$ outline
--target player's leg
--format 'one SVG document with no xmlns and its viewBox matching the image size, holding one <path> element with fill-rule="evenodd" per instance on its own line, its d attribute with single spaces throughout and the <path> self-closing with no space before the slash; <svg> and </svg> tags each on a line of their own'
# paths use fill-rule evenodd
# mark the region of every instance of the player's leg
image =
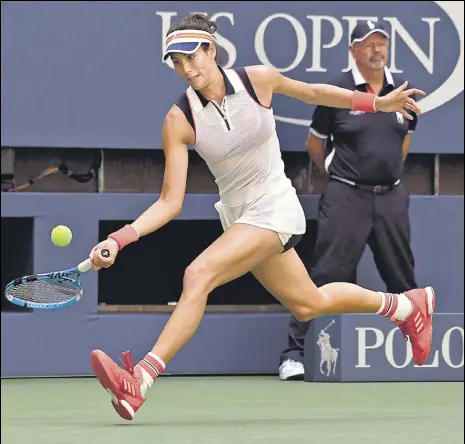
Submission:
<svg viewBox="0 0 465 444">
<path fill-rule="evenodd" d="M 94 371 L 101 385 L 111 394 L 113 406 L 119 415 L 125 419 L 131 420 L 145 401 L 147 392 L 170 360 L 194 334 L 204 314 L 208 295 L 214 288 L 243 275 L 266 259 L 283 251 L 283 246 L 276 232 L 244 224 L 233 224 L 211 245 L 192 262 L 185 272 L 183 283 L 183 292 L 177 305 L 151 352 L 134 366 L 130 352 L 123 353 L 124 371 L 101 350 L 94 350 L 91 355 L 91 360 Z"/>
<path fill-rule="evenodd" d="M 393 294 L 372 291 L 351 283 L 331 283 L 317 288 L 309 277 L 306 268 L 293 248 L 286 253 L 268 258 L 251 271 L 265 288 L 278 299 L 300 320 L 307 321 L 319 316 L 331 314 L 360 313 L 375 313 L 392 319 L 397 322 L 404 335 L 410 338 L 415 362 L 420 365 L 424 364 L 430 352 L 432 333 L 432 322 L 431 317 L 434 310 L 435 299 L 434 290 L 430 287 L 423 289 L 417 289 L 401 294 Z"/>
<path fill-rule="evenodd" d="M 304 265 L 293 248 L 285 253 L 271 257 L 254 268 L 252 272 L 264 287 L 287 307 L 299 320 L 308 321 L 316 317 L 326 314 L 351 313 L 376 313 L 380 308 L 382 300 L 382 293 L 368 290 L 351 283 L 331 283 L 318 288 L 310 278 Z"/>
<path fill-rule="evenodd" d="M 242 276 L 263 261 L 282 252 L 283 247 L 276 232 L 245 224 L 233 224 L 213 243 L 192 262 L 185 271 L 182 295 L 173 313 L 154 346 L 152 352 L 162 359 L 166 364 L 194 334 L 204 314 L 209 293 L 216 287 Z"/>
</svg>

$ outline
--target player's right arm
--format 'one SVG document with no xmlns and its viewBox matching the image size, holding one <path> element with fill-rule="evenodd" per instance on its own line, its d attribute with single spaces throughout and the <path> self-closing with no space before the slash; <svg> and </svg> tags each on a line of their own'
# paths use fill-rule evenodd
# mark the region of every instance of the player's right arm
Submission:
<svg viewBox="0 0 465 444">
<path fill-rule="evenodd" d="M 185 194 L 188 164 L 188 145 L 195 143 L 195 135 L 183 112 L 175 104 L 165 117 L 162 129 L 162 140 L 165 157 L 165 169 L 162 189 L 159 199 L 138 217 L 131 225 L 141 237 L 155 231 L 176 217 L 181 212 Z M 93 269 L 108 268 L 113 264 L 119 250 L 119 246 L 116 240 L 110 238 L 101 242 L 93 248 L 89 256 L 93 263 Z M 105 258 L 100 255 L 99 251 L 104 248 L 109 250 L 111 257 Z"/>
<path fill-rule="evenodd" d="M 182 208 L 185 195 L 188 165 L 188 144 L 194 143 L 194 133 L 184 114 L 177 106 L 173 106 L 165 118 L 162 130 L 162 136 L 163 148 L 165 156 L 165 167 L 163 184 L 161 193 L 159 199 L 143 213 L 131 224 L 141 237 L 155 231 L 167 223 L 181 213 Z"/>
</svg>

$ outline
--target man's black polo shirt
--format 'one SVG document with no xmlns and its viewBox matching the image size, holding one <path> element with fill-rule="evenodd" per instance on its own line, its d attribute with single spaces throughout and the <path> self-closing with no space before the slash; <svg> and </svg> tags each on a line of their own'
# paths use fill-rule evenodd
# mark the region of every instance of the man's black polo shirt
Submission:
<svg viewBox="0 0 465 444">
<path fill-rule="evenodd" d="M 344 109 L 319 106 L 314 110 L 313 119 L 309 131 L 316 136 L 323 139 L 327 139 L 326 150 L 325 169 L 330 174 L 359 184 L 380 185 L 391 185 L 402 177 L 404 165 L 402 153 L 402 145 L 406 134 L 414 131 L 417 123 L 417 116 L 410 112 L 415 118 L 411 121 L 406 119 L 399 113 L 365 113 Z M 327 83 L 348 89 L 367 92 L 367 85 L 356 65 L 351 71 L 345 73 Z M 390 73 L 385 67 L 384 86 L 379 96 L 386 95 L 405 81 L 402 77 Z"/>
</svg>

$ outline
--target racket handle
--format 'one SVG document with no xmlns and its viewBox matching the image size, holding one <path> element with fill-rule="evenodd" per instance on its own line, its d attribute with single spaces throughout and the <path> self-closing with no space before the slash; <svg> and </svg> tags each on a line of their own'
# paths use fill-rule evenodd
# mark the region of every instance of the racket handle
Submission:
<svg viewBox="0 0 465 444">
<path fill-rule="evenodd" d="M 80 263 L 77 267 L 79 271 L 83 273 L 89 271 L 91 268 L 92 270 L 92 262 L 89 258 L 84 261 Z"/>
<path fill-rule="evenodd" d="M 88 271 L 93 268 L 92 267 L 93 264 L 90 258 L 89 258 L 77 265 L 78 270 L 83 273 Z M 108 249 L 102 249 L 100 253 L 102 257 L 108 258 L 110 255 L 110 253 Z"/>
</svg>

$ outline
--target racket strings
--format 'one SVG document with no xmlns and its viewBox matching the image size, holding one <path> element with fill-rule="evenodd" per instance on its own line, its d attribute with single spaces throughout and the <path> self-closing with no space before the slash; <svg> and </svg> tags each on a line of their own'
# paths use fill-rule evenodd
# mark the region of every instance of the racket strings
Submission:
<svg viewBox="0 0 465 444">
<path fill-rule="evenodd" d="M 38 280 L 18 285 L 11 289 L 9 293 L 12 296 L 28 302 L 43 303 L 51 303 L 64 302 L 72 299 L 78 296 L 81 290 L 79 286 L 72 280 Z"/>
</svg>

